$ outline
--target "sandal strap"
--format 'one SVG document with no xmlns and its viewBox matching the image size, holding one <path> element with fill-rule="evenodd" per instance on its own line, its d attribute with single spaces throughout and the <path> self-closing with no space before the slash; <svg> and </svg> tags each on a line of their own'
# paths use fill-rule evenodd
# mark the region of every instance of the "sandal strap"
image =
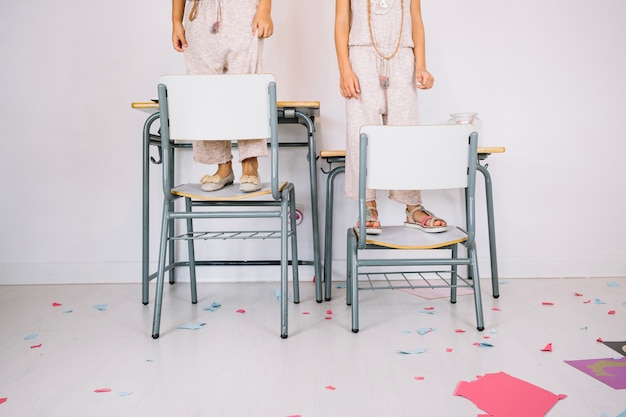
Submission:
<svg viewBox="0 0 626 417">
<path fill-rule="evenodd" d="M 419 223 L 425 227 L 434 227 L 434 222 L 438 220 L 443 221 L 444 220 L 434 215 L 433 213 L 426 209 L 421 205 L 420 205 L 409 211 L 410 210 L 406 210 L 407 218 L 410 223 Z M 426 217 L 420 222 L 415 221 L 413 216 L 416 211 L 420 211 L 426 214 Z M 432 220 L 430 225 L 426 224 L 429 220 Z"/>
<path fill-rule="evenodd" d="M 374 219 L 373 212 L 375 209 L 377 212 L 377 208 L 376 207 L 366 206 L 366 222 L 377 221 L 378 221 L 378 218 Z"/>
</svg>

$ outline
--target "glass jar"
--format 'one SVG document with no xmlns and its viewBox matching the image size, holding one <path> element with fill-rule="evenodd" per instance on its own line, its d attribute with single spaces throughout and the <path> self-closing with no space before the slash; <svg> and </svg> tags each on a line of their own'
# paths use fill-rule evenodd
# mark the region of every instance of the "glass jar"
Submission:
<svg viewBox="0 0 626 417">
<path fill-rule="evenodd" d="M 482 125 L 481 121 L 478 117 L 478 113 L 468 112 L 463 113 L 454 113 L 450 114 L 450 119 L 448 120 L 448 124 L 469 124 L 473 125 L 475 129 L 478 134 L 478 141 L 480 147 L 481 139 L 481 131 Z"/>
</svg>

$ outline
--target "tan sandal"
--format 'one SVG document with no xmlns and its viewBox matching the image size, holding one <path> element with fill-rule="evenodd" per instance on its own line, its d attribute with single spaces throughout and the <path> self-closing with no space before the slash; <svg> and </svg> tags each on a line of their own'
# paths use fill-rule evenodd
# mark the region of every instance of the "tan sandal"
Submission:
<svg viewBox="0 0 626 417">
<path fill-rule="evenodd" d="M 406 227 L 418 229 L 428 233 L 438 233 L 446 231 L 448 228 L 447 224 L 444 226 L 435 226 L 434 223 L 438 220 L 445 223 L 445 220 L 435 216 L 433 213 L 427 210 L 422 206 L 418 206 L 410 211 L 408 209 L 406 210 L 407 220 L 404 224 Z M 416 211 L 420 211 L 426 214 L 426 217 L 420 222 L 415 222 L 414 215 Z"/>
<path fill-rule="evenodd" d="M 377 210 L 377 208 L 375 207 L 366 206 L 366 234 L 373 235 L 377 235 L 382 233 L 382 226 L 374 227 L 368 227 L 367 225 L 368 221 L 369 223 L 376 222 L 380 224 L 378 218 L 374 218 L 373 214 L 373 210 Z M 356 226 L 359 227 L 359 222 L 357 218 L 357 221 Z"/>
</svg>

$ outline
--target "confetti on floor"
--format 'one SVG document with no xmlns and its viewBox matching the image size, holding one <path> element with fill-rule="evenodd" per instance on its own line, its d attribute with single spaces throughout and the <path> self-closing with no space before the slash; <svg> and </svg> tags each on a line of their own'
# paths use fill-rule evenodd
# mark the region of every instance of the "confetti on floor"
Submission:
<svg viewBox="0 0 626 417">
<path fill-rule="evenodd" d="M 190 330 L 197 330 L 201 328 L 207 324 L 203 322 L 198 322 L 200 323 L 190 323 L 177 326 L 177 329 Z"/>
</svg>

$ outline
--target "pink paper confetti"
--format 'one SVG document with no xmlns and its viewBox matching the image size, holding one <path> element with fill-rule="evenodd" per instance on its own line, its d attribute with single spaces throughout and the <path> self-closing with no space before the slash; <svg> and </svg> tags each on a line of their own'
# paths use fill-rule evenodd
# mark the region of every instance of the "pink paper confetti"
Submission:
<svg viewBox="0 0 626 417">
<path fill-rule="evenodd" d="M 548 343 L 543 349 L 540 350 L 546 352 L 551 352 L 553 351 L 552 347 L 552 343 Z"/>
<path fill-rule="evenodd" d="M 332 317 L 331 316 L 327 316 L 326 315 L 325 320 L 332 320 Z"/>
<path fill-rule="evenodd" d="M 615 315 L 616 313 L 616 311 L 615 310 L 611 310 L 607 313 L 610 315 Z"/>
<path fill-rule="evenodd" d="M 62 306 L 62 304 L 57 302 L 53 302 L 52 305 L 53 307 L 57 307 Z"/>
<path fill-rule="evenodd" d="M 292 415 L 286 417 L 301 417 L 301 415 L 299 414 L 295 414 L 297 415 Z"/>
<path fill-rule="evenodd" d="M 246 313 L 246 310 L 244 309 L 240 309 L 236 310 L 236 313 L 242 313 L 240 314 Z"/>
<path fill-rule="evenodd" d="M 435 308 L 433 307 L 425 307 L 424 310 L 435 310 Z"/>
<path fill-rule="evenodd" d="M 591 300 L 587 300 L 582 303 L 587 304 L 591 303 Z"/>
<path fill-rule="evenodd" d="M 414 380 L 416 380 L 420 381 L 426 379 L 422 376 L 416 376 L 415 375 Z"/>
<path fill-rule="evenodd" d="M 331 309 L 327 309 L 329 310 L 326 310 L 326 314 L 330 314 L 329 315 L 333 314 L 333 311 Z"/>
<path fill-rule="evenodd" d="M 107 393 L 113 391 L 109 388 L 100 388 L 102 389 L 97 389 L 93 391 L 96 393 Z"/>
<path fill-rule="evenodd" d="M 490 339 L 490 337 L 491 336 L 488 335 L 484 336 L 484 339 Z"/>
<path fill-rule="evenodd" d="M 597 342 L 602 343 L 604 342 L 602 338 L 597 338 Z"/>
<path fill-rule="evenodd" d="M 31 349 L 34 349 L 39 348 L 43 345 L 41 344 L 36 345 L 30 346 Z"/>
<path fill-rule="evenodd" d="M 549 305 L 551 306 L 555 304 L 552 302 L 547 301 L 543 301 L 542 304 L 543 305 Z"/>
<path fill-rule="evenodd" d="M 305 311 L 301 313 L 304 315 L 308 315 L 311 313 L 307 311 Z"/>
<path fill-rule="evenodd" d="M 331 390 L 332 391 L 336 390 L 336 387 L 332 386 L 333 385 L 329 385 L 325 387 L 327 390 Z"/>
<path fill-rule="evenodd" d="M 581 293 L 575 292 L 574 294 L 575 296 L 579 296 L 579 297 L 584 295 Z"/>
<path fill-rule="evenodd" d="M 462 329 L 456 329 L 455 332 L 458 333 L 463 333 L 467 331 L 463 329 Z"/>
<path fill-rule="evenodd" d="M 501 311 L 501 309 L 497 307 L 495 307 L 491 309 L 493 310 L 491 311 Z"/>
<path fill-rule="evenodd" d="M 7 402 L 8 398 L 4 397 L 5 398 L 0 398 L 0 404 L 2 404 L 6 402 Z"/>
<path fill-rule="evenodd" d="M 453 351 L 453 349 L 451 348 L 446 348 L 446 352 L 448 352 L 448 353 Z"/>
</svg>

